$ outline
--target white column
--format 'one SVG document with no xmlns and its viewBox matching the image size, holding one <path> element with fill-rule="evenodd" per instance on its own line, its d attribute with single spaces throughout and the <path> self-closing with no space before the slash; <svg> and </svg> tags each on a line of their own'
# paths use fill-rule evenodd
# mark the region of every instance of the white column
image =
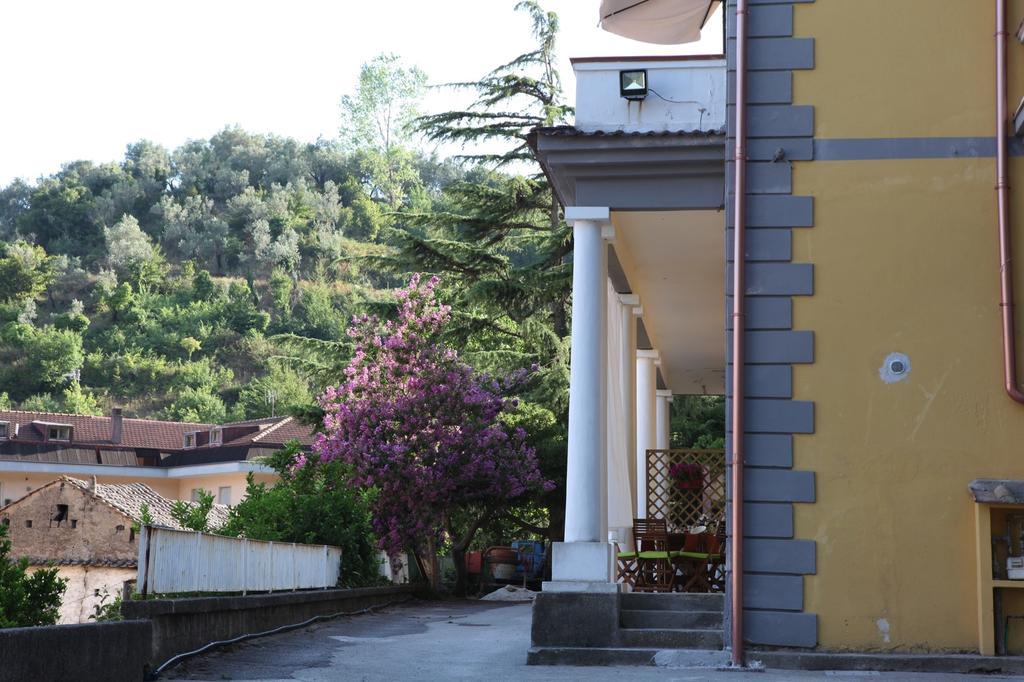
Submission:
<svg viewBox="0 0 1024 682">
<path fill-rule="evenodd" d="M 626 416 L 625 441 L 624 445 L 627 458 L 633 460 L 631 456 L 636 450 L 637 429 L 636 412 L 636 364 L 635 360 L 637 316 L 642 314 L 639 297 L 634 294 L 620 295 L 621 309 L 619 323 L 621 327 L 623 338 L 621 366 L 622 376 L 622 390 L 623 412 Z M 637 473 L 636 466 L 629 466 L 629 482 L 631 494 L 631 503 L 634 517 L 638 518 L 644 515 L 638 512 Z"/>
<path fill-rule="evenodd" d="M 636 451 L 637 491 L 638 517 L 647 518 L 647 450 L 657 448 L 657 421 L 656 417 L 657 367 L 659 363 L 659 353 L 653 350 L 637 350 L 636 355 L 636 407 L 637 423 Z"/>
<path fill-rule="evenodd" d="M 671 390 L 658 389 L 657 394 L 656 433 L 656 444 L 657 449 L 666 450 L 671 447 L 671 419 L 670 404 L 674 398 Z"/>
<path fill-rule="evenodd" d="M 606 375 L 607 339 L 607 249 L 604 231 L 608 224 L 609 213 L 607 208 L 566 207 L 566 221 L 573 223 L 573 284 L 566 492 L 565 541 L 553 547 L 552 582 L 546 583 L 544 589 L 551 591 L 617 591 L 617 586 L 612 580 L 612 546 L 607 542 Z"/>
</svg>

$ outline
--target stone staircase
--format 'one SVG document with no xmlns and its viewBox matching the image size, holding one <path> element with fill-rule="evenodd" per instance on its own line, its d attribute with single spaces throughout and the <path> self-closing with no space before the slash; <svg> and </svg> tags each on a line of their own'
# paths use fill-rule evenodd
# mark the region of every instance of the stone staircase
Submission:
<svg viewBox="0 0 1024 682">
<path fill-rule="evenodd" d="M 531 648 L 528 658 L 529 663 L 536 665 L 656 665 L 675 667 L 716 667 L 728 664 L 728 653 L 723 651 L 723 620 L 724 598 L 723 594 L 656 593 L 621 593 L 618 604 L 619 624 L 613 635 L 614 643 L 604 647 L 587 646 L 581 647 L 549 646 Z"/>
<path fill-rule="evenodd" d="M 621 595 L 620 610 L 620 642 L 623 647 L 657 650 L 668 649 L 687 649 L 720 650 L 723 646 L 723 614 L 724 602 L 722 594 L 689 594 L 679 593 L 663 594 L 641 593 L 627 593 Z"/>
</svg>

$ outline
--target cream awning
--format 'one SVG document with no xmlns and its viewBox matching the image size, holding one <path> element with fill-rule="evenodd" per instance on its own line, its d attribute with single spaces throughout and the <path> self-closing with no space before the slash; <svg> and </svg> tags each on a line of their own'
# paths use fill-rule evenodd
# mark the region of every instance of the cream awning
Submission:
<svg viewBox="0 0 1024 682">
<path fill-rule="evenodd" d="M 630 39 L 657 44 L 678 44 L 696 41 L 700 38 L 700 31 L 709 16 L 720 4 L 720 0 L 602 0 L 600 7 L 600 26 L 607 31 Z"/>
</svg>

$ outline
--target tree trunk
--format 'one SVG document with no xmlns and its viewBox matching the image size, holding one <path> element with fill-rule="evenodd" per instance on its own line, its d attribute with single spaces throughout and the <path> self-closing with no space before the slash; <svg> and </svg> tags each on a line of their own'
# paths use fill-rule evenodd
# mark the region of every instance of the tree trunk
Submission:
<svg viewBox="0 0 1024 682">
<path fill-rule="evenodd" d="M 468 573 L 466 565 L 466 558 L 467 550 L 457 545 L 453 545 L 451 552 L 452 559 L 454 564 L 456 576 L 456 582 L 454 588 L 454 595 L 457 597 L 465 597 L 468 589 Z"/>
<path fill-rule="evenodd" d="M 431 539 L 426 542 L 426 546 L 422 548 L 415 548 L 414 553 L 416 560 L 421 572 L 426 580 L 431 591 L 438 592 L 440 585 L 440 570 L 437 558 L 435 541 Z"/>
</svg>

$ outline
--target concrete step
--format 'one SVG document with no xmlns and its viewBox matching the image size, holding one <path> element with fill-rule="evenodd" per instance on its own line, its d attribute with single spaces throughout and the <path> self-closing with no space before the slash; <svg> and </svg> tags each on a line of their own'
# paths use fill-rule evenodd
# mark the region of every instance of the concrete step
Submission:
<svg viewBox="0 0 1024 682">
<path fill-rule="evenodd" d="M 657 610 L 620 610 L 620 625 L 625 628 L 685 629 L 721 629 L 723 625 L 723 613 L 719 611 L 679 611 Z"/>
<path fill-rule="evenodd" d="M 724 595 L 720 593 L 623 593 L 621 597 L 620 608 L 624 610 L 652 610 L 675 611 L 715 611 L 722 612 L 724 608 Z"/>
<path fill-rule="evenodd" d="M 622 648 L 533 647 L 528 652 L 527 665 L 611 666 L 650 666 L 655 664 L 655 658 L 660 652 L 656 649 Z"/>
<path fill-rule="evenodd" d="M 723 649 L 723 634 L 721 629 L 696 629 L 632 628 L 621 628 L 619 632 L 620 641 L 623 646 L 632 648 L 657 649 Z"/>
</svg>

